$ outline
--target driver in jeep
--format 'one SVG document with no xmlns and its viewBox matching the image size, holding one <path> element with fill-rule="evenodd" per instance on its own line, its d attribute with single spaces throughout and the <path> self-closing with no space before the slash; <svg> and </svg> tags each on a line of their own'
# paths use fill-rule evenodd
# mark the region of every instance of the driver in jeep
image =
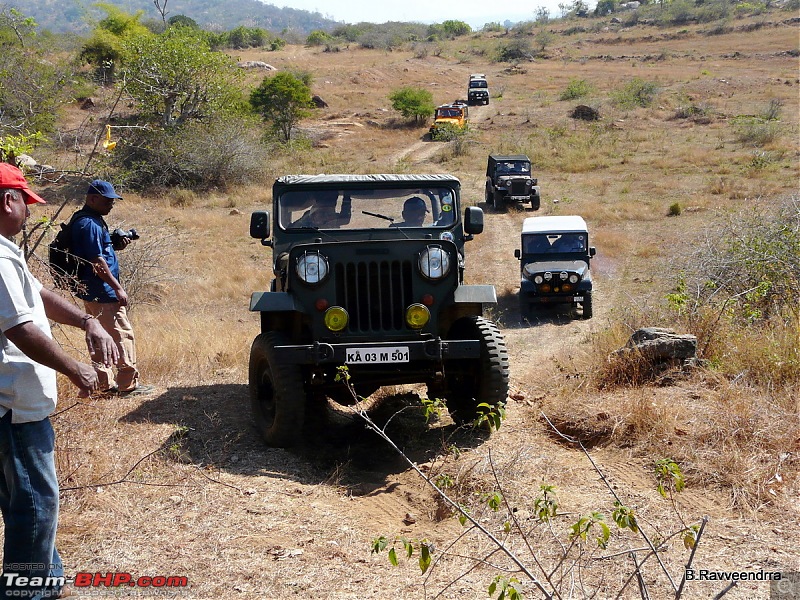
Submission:
<svg viewBox="0 0 800 600">
<path fill-rule="evenodd" d="M 419 227 L 423 226 L 427 212 L 427 208 L 424 200 L 417 196 L 413 196 L 405 201 L 403 206 L 402 215 L 403 221 L 390 223 L 390 227 Z"/>
</svg>

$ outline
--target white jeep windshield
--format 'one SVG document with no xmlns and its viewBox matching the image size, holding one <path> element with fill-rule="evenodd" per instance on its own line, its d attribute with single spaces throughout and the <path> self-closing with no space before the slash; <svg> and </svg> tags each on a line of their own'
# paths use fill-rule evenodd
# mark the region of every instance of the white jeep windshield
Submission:
<svg viewBox="0 0 800 600">
<path fill-rule="evenodd" d="M 391 189 L 347 190 L 308 190 L 286 191 L 278 199 L 276 215 L 281 228 L 288 230 L 308 228 L 317 229 L 370 229 L 394 227 L 449 227 L 455 223 L 456 217 L 455 194 L 451 188 L 396 188 Z"/>
<path fill-rule="evenodd" d="M 587 248 L 587 233 L 552 233 L 550 234 L 528 235 L 523 235 L 523 254 L 546 254 L 569 253 L 575 252 L 580 253 L 585 253 Z"/>
</svg>

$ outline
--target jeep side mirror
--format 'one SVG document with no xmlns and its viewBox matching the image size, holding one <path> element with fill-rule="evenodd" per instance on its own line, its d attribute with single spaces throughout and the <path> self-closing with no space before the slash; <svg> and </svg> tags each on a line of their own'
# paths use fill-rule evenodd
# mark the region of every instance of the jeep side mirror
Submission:
<svg viewBox="0 0 800 600">
<path fill-rule="evenodd" d="M 515 258 L 520 259 L 521 257 L 521 253 L 520 249 L 515 249 L 514 254 Z"/>
<path fill-rule="evenodd" d="M 484 226 L 484 214 L 481 208 L 477 207 L 468 207 L 465 209 L 464 220 L 464 231 L 468 234 L 478 234 L 482 233 Z"/>
<path fill-rule="evenodd" d="M 270 237 L 270 216 L 268 211 L 256 211 L 251 214 L 250 227 L 250 237 L 262 240 L 262 243 Z"/>
<path fill-rule="evenodd" d="M 594 257 L 596 254 L 596 248 L 594 247 L 590 247 L 589 249 L 589 253 L 590 257 Z"/>
</svg>

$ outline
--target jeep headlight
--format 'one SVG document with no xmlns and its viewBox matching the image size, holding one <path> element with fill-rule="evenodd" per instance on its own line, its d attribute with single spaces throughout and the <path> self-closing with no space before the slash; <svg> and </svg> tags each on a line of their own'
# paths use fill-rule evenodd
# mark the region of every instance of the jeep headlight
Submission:
<svg viewBox="0 0 800 600">
<path fill-rule="evenodd" d="M 297 259 L 296 272 L 299 278 L 306 283 L 311 284 L 317 284 L 323 281 L 327 277 L 329 270 L 328 263 L 324 256 L 316 252 L 306 252 Z"/>
<path fill-rule="evenodd" d="M 552 273 L 550 272 L 545 272 L 544 275 L 544 280 L 549 281 L 551 281 L 552 277 Z"/>
<path fill-rule="evenodd" d="M 450 255 L 440 247 L 436 246 L 429 246 L 419 255 L 419 268 L 421 272 L 426 278 L 434 280 L 440 279 L 446 276 L 449 272 L 451 265 Z"/>
<path fill-rule="evenodd" d="M 580 279 L 580 278 L 576 273 L 575 275 L 574 273 L 569 276 L 569 282 L 573 284 L 576 284 Z"/>
</svg>

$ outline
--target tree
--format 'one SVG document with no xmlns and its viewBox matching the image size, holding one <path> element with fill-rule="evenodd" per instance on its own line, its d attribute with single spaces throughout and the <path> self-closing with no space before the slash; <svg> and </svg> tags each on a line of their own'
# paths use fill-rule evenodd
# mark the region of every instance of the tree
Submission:
<svg viewBox="0 0 800 600">
<path fill-rule="evenodd" d="M 400 112 L 406 119 L 412 119 L 418 124 L 422 123 L 433 114 L 435 108 L 432 95 L 429 91 L 418 88 L 405 87 L 391 93 L 389 97 L 392 103 L 392 108 Z"/>
<path fill-rule="evenodd" d="M 22 47 L 25 47 L 25 38 L 36 36 L 36 29 L 38 26 L 35 20 L 31 17 L 26 17 L 18 9 L 3 7 L 0 8 L 0 32 L 5 29 L 11 30 L 19 42 Z"/>
<path fill-rule="evenodd" d="M 223 111 L 239 105 L 240 95 L 236 88 L 236 83 L 241 77 L 241 71 L 236 66 L 235 61 L 224 53 L 211 51 L 205 33 L 184 27 L 171 27 L 160 35 L 141 35 L 127 41 L 124 45 L 124 75 L 126 91 L 135 99 L 143 111 L 156 115 L 164 126 L 179 126 L 188 120 L 206 118 L 218 111 Z"/>
<path fill-rule="evenodd" d="M 299 121 L 311 114 L 310 110 L 313 106 L 309 85 L 290 73 L 282 72 L 270 77 L 266 77 L 259 86 L 250 94 L 250 104 L 265 120 L 271 122 L 274 130 L 279 133 L 284 141 L 290 141 L 292 131 Z"/>
<path fill-rule="evenodd" d="M 167 22 L 166 15 L 168 14 L 167 10 L 167 6 L 168 0 L 153 0 L 154 5 L 157 10 L 162 17 L 162 21 L 166 26 Z"/>
<path fill-rule="evenodd" d="M 182 14 L 178 14 L 171 17 L 167 20 L 167 26 L 180 26 L 187 27 L 193 29 L 201 29 L 195 20 L 187 16 Z"/>
<path fill-rule="evenodd" d="M 106 12 L 106 17 L 99 21 L 98 25 L 82 49 L 80 55 L 81 59 L 97 68 L 98 74 L 103 82 L 113 83 L 116 68 L 122 57 L 124 41 L 130 37 L 149 34 L 148 30 L 140 21 L 144 11 L 140 11 L 132 15 L 113 5 L 101 3 L 96 5 Z"/>
<path fill-rule="evenodd" d="M 546 29 L 542 29 L 536 33 L 534 37 L 536 44 L 539 48 L 539 56 L 544 55 L 546 47 L 553 43 L 557 35 Z"/>
<path fill-rule="evenodd" d="M 314 30 L 307 36 L 306 43 L 307 46 L 318 46 L 323 45 L 329 42 L 333 39 L 329 34 L 324 31 L 320 30 Z"/>
<path fill-rule="evenodd" d="M 616 10 L 616 0 L 598 0 L 594 13 L 595 16 L 605 16 L 614 13 Z"/>
</svg>

